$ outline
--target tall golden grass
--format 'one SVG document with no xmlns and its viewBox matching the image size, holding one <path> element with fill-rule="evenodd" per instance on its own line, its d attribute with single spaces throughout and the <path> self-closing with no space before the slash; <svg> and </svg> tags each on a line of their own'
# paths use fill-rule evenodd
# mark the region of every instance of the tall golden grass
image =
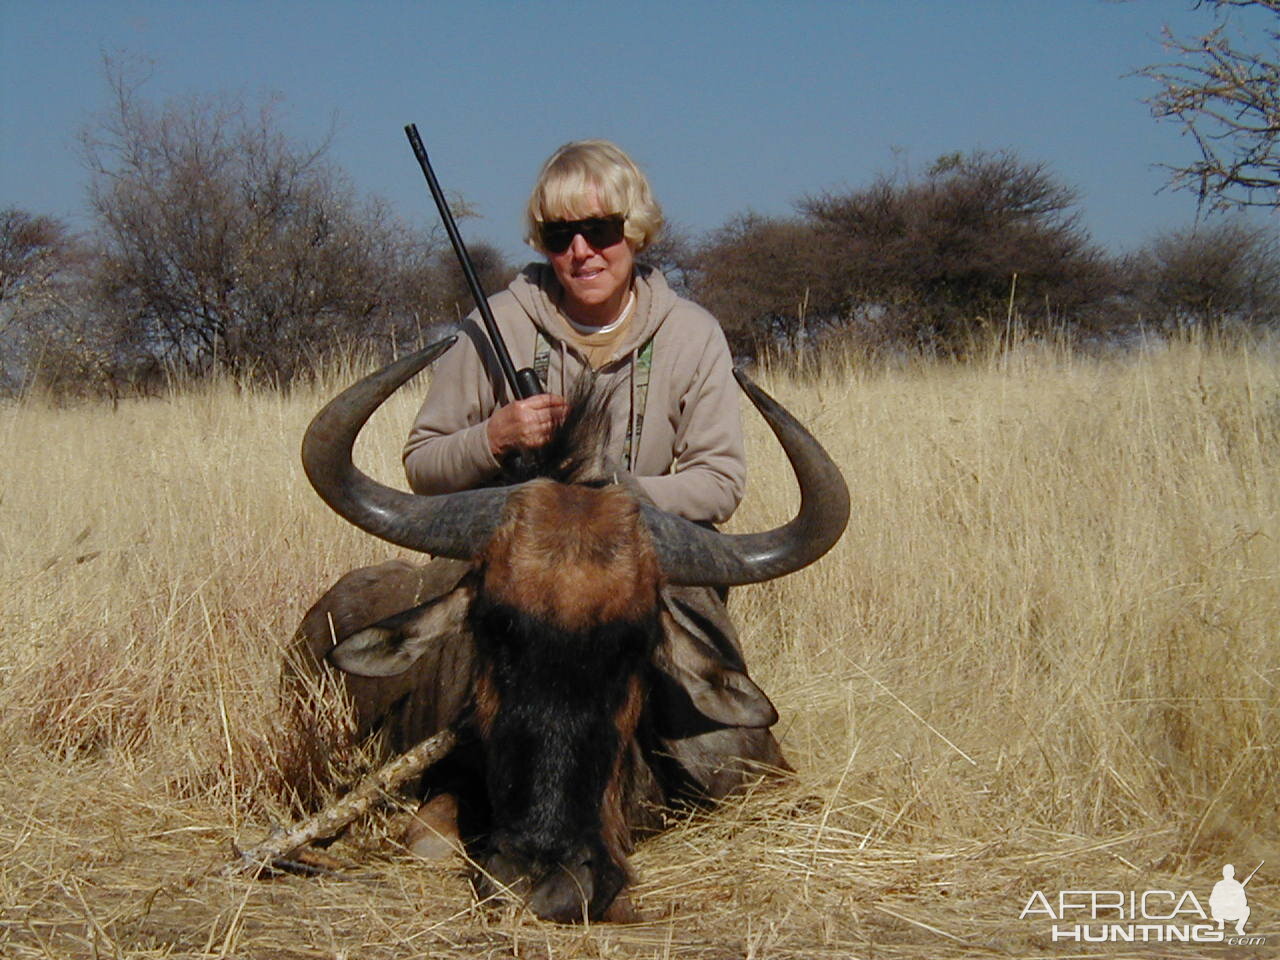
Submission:
<svg viewBox="0 0 1280 960">
<path fill-rule="evenodd" d="M 309 415 L 359 370 L 344 366 L 287 395 L 214 383 L 154 400 L 60 408 L 33 397 L 0 410 L 0 955 L 19 957 L 935 957 L 1089 955 L 1089 947 L 1049 942 L 1047 923 L 1018 917 L 1032 891 L 1192 889 L 1204 904 L 1224 861 L 1245 872 L 1267 860 L 1248 888 L 1255 930 L 1280 943 L 1280 754 L 1280 358 L 1268 348 L 1189 343 L 1101 359 L 1030 347 L 995 352 L 979 364 L 871 368 L 842 357 L 803 377 L 765 370 L 760 381 L 809 423 L 846 470 L 854 516 L 842 543 L 819 565 L 779 582 L 736 590 L 731 602 L 755 676 L 781 709 L 779 732 L 799 779 L 677 822 L 635 854 L 637 904 L 650 919 L 638 926 L 561 929 L 473 902 L 457 866 L 425 866 L 394 852 L 390 816 L 373 817 L 332 849 L 359 867 L 348 877 L 257 883 L 213 877 L 234 839 L 248 845 L 298 811 L 285 783 L 300 750 L 277 699 L 280 655 L 303 611 L 338 574 L 395 552 L 333 517 L 306 486 L 295 451 Z M 748 414 L 752 483 L 735 528 L 775 523 L 794 505 L 790 477 L 758 418 Z M 400 484 L 399 448 L 422 385 L 395 395 L 362 435 L 356 459 L 379 479 Z M 1196 945 L 1173 944 L 1168 956 L 1212 955 Z M 324 716 L 336 731 L 345 721 L 335 698 Z M 1101 944 L 1098 956 L 1138 956 Z"/>
</svg>

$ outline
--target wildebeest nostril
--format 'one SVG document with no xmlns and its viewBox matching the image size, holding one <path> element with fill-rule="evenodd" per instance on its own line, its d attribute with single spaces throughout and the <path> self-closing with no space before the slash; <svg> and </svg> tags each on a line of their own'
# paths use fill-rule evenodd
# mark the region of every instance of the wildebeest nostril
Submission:
<svg viewBox="0 0 1280 960">
<path fill-rule="evenodd" d="M 587 915 L 596 889 L 588 859 L 572 867 L 563 865 L 553 867 L 534 883 L 532 890 L 526 898 L 527 905 L 541 919 L 564 923 L 581 922 Z"/>
</svg>

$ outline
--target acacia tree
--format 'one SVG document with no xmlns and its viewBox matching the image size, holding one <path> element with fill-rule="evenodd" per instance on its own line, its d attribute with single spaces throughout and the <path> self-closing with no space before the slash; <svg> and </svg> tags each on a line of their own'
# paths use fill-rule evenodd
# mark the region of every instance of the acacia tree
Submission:
<svg viewBox="0 0 1280 960">
<path fill-rule="evenodd" d="M 1011 305 L 1029 326 L 1056 325 L 1066 318 L 1077 320 L 1106 291 L 1106 264 L 1079 223 L 1075 194 L 1043 164 L 1024 162 L 1011 152 L 944 155 L 923 177 L 901 182 L 882 177 L 866 189 L 842 195 L 825 195 L 807 200 L 802 207 L 831 247 L 849 304 L 879 304 L 919 344 L 950 350 L 962 345 L 977 328 L 1005 318 Z"/>
<path fill-rule="evenodd" d="M 1178 58 L 1172 62 L 1150 66 L 1139 72 L 1160 85 L 1160 91 L 1148 101 L 1156 118 L 1175 120 L 1194 141 L 1200 157 L 1183 165 L 1169 165 L 1173 187 L 1195 190 L 1201 205 L 1213 209 L 1280 205 L 1280 0 L 1202 0 L 1197 6 L 1211 7 L 1219 19 L 1216 26 L 1204 36 L 1180 39 L 1167 32 L 1167 45 Z M 1234 28 L 1243 22 L 1256 27 L 1258 33 L 1249 44 L 1237 38 Z"/>
<path fill-rule="evenodd" d="M 909 347 L 945 353 L 962 353 L 985 326 L 1004 322 L 1010 307 L 1017 309 L 1022 327 L 1081 325 L 1090 322 L 1114 290 L 1111 264 L 1092 244 L 1079 222 L 1075 194 L 1042 164 L 1025 163 L 1010 152 L 944 155 L 920 178 L 880 177 L 863 189 L 812 196 L 799 202 L 799 218 L 738 217 L 710 237 L 695 257 L 694 288 L 699 300 L 719 315 L 735 347 L 748 353 L 766 343 L 795 351 L 833 333 L 853 336 L 869 347 Z"/>
</svg>

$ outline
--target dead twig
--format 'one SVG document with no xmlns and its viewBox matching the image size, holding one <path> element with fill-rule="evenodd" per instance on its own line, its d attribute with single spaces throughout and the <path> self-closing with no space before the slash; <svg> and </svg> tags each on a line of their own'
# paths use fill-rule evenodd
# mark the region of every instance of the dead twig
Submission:
<svg viewBox="0 0 1280 960">
<path fill-rule="evenodd" d="M 248 850 L 241 850 L 233 844 L 236 859 L 220 871 L 223 876 L 254 876 L 284 872 L 324 872 L 300 858 L 299 851 L 317 840 L 332 837 L 351 822 L 371 809 L 389 792 L 445 757 L 457 743 L 457 733 L 447 728 L 424 740 L 365 777 L 348 793 L 302 823 L 290 828 L 278 828 L 262 843 Z"/>
</svg>

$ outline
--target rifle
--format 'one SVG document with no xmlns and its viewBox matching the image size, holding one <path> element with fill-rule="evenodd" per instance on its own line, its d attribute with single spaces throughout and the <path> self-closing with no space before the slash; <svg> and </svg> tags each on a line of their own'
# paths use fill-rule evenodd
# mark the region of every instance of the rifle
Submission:
<svg viewBox="0 0 1280 960">
<path fill-rule="evenodd" d="M 514 397 L 522 399 L 541 394 L 543 389 L 536 372 L 528 367 L 516 370 L 475 272 L 473 265 L 429 160 L 415 124 L 410 123 L 404 129 L 422 170 L 489 337 L 502 372 Z"/>
</svg>

